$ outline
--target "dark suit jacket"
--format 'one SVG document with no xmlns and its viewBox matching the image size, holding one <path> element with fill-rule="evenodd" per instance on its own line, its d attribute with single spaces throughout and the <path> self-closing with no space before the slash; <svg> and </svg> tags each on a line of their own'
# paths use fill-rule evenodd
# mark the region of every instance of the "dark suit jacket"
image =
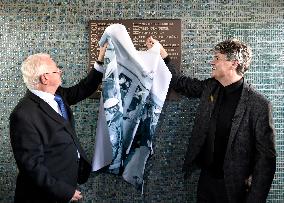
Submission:
<svg viewBox="0 0 284 203">
<path fill-rule="evenodd" d="M 248 84 L 244 82 L 241 96 L 234 115 L 223 167 L 224 171 L 224 177 L 226 188 L 230 202 L 265 202 L 271 186 L 275 171 L 276 165 L 275 134 L 272 118 L 271 106 L 269 101 L 256 91 Z M 210 118 L 212 114 L 219 90 L 219 82 L 212 78 L 202 81 L 183 76 L 178 76 L 172 66 L 169 66 L 173 76 L 171 83 L 171 87 L 176 91 L 188 97 L 200 98 L 200 103 L 196 113 L 196 117 L 192 133 L 185 158 L 184 169 L 185 173 L 190 174 L 194 169 L 198 167 L 197 162 L 197 158 L 206 138 L 208 130 Z M 252 177 L 250 188 L 246 183 L 249 177 Z"/>
<path fill-rule="evenodd" d="M 26 94 L 19 102 L 10 115 L 10 133 L 11 143 L 14 155 L 19 171 L 17 179 L 15 195 L 15 202 L 66 202 L 70 201 L 75 191 L 78 182 L 82 183 L 86 181 L 91 171 L 91 167 L 75 133 L 74 124 L 74 119 L 69 105 L 73 105 L 89 96 L 96 90 L 102 79 L 102 74 L 95 70 L 91 70 L 87 77 L 74 86 L 69 88 L 59 87 L 56 94 L 60 94 L 63 98 L 69 117 L 69 121 L 66 121 L 57 113 L 43 100 L 28 90 Z M 77 149 L 80 154 L 80 162 L 78 159 Z M 78 172 L 79 166 L 81 162 L 79 174 Z M 78 181 L 78 175 L 81 179 Z"/>
</svg>

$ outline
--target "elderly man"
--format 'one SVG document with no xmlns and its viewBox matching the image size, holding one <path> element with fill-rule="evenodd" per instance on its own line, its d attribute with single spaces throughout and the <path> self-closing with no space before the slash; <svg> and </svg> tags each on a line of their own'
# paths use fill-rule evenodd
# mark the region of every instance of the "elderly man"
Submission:
<svg viewBox="0 0 284 203">
<path fill-rule="evenodd" d="M 91 166 L 80 144 L 75 132 L 74 125 L 74 120 L 70 106 L 75 104 L 88 97 L 95 91 L 101 82 L 103 74 L 95 69 L 101 70 L 102 67 L 96 64 L 94 69 L 91 70 L 86 78 L 82 79 L 77 85 L 67 88 L 61 87 L 61 76 L 62 72 L 48 54 L 35 54 L 27 58 L 23 63 L 21 69 L 24 81 L 28 89 L 27 92 L 14 109 L 10 116 L 10 135 L 12 148 L 19 172 L 17 179 L 15 194 L 15 202 L 21 202 L 48 203 L 77 201 L 82 198 L 81 192 L 76 189 L 77 183 L 81 184 L 87 181 L 91 170 Z M 106 48 L 101 48 L 99 60 L 104 60 L 101 56 Z"/>
<path fill-rule="evenodd" d="M 214 56 L 211 62 L 212 68 L 212 78 L 204 80 L 200 80 L 178 75 L 172 65 L 169 66 L 173 76 L 171 83 L 171 87 L 176 91 L 187 97 L 191 97 L 200 98 L 200 103 L 196 115 L 195 123 L 189 143 L 183 170 L 188 178 L 196 166 L 201 168 L 201 174 L 199 179 L 197 195 L 197 202 L 213 202 L 217 203 L 228 202 L 233 202 L 237 203 L 246 202 L 265 202 L 274 176 L 276 165 L 275 138 L 275 132 L 272 119 L 271 104 L 264 96 L 259 93 L 249 84 L 244 80 L 244 73 L 248 70 L 252 55 L 251 49 L 245 44 L 235 39 L 229 39 L 218 44 L 213 48 Z M 165 50 L 161 47 L 161 54 L 166 62 L 169 64 L 170 60 Z M 150 37 L 146 43 L 149 49 L 155 41 Z"/>
</svg>

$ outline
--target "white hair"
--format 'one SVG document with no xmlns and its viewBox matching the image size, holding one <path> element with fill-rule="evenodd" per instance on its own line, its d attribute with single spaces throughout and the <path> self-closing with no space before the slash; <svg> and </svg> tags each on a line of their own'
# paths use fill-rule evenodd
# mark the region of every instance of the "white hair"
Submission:
<svg viewBox="0 0 284 203">
<path fill-rule="evenodd" d="M 25 59 L 23 63 L 22 62 L 21 70 L 23 77 L 24 82 L 26 85 L 28 89 L 33 90 L 33 89 L 37 89 L 37 85 L 40 81 L 40 76 L 46 72 L 48 71 L 48 67 L 44 59 L 49 58 L 50 58 L 50 55 L 48 54 L 43 53 L 39 53 L 30 56 L 26 59 Z"/>
</svg>

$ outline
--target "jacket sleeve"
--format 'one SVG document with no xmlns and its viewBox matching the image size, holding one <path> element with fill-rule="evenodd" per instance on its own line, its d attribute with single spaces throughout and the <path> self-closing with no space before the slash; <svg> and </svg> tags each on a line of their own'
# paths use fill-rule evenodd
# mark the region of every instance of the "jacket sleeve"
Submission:
<svg viewBox="0 0 284 203">
<path fill-rule="evenodd" d="M 73 105 L 85 99 L 93 94 L 98 88 L 102 81 L 103 75 L 104 74 L 100 72 L 93 68 L 92 68 L 86 77 L 83 79 L 77 84 L 68 88 L 59 87 L 57 91 L 58 92 L 60 92 L 60 95 L 65 98 L 65 99 L 69 105 Z"/>
<path fill-rule="evenodd" d="M 15 159 L 21 174 L 29 178 L 31 182 L 39 187 L 44 189 L 50 196 L 59 201 L 68 201 L 72 198 L 75 191 L 74 187 L 68 184 L 57 179 L 51 175 L 48 169 L 44 164 L 44 156 L 43 147 L 42 143 L 41 138 L 36 128 L 31 121 L 28 113 L 24 114 L 22 113 L 20 114 L 13 112 L 10 117 L 10 135 L 11 143 Z"/>
<path fill-rule="evenodd" d="M 266 202 L 267 197 L 273 180 L 276 167 L 276 160 L 275 137 L 275 132 L 273 124 L 272 115 L 272 109 L 271 105 L 268 101 L 264 104 L 262 104 L 258 114 L 254 131 L 256 143 L 255 165 L 252 174 L 252 180 L 250 189 L 248 194 L 247 201 L 251 203 L 256 202 Z"/>
<path fill-rule="evenodd" d="M 186 76 L 180 75 L 176 69 L 169 56 L 167 56 L 164 60 L 172 75 L 171 83 L 170 84 L 170 88 L 172 88 L 177 92 L 185 96 L 190 97 L 200 98 L 204 88 L 207 82 L 207 80 L 202 81 L 195 78 L 191 78 Z"/>
</svg>

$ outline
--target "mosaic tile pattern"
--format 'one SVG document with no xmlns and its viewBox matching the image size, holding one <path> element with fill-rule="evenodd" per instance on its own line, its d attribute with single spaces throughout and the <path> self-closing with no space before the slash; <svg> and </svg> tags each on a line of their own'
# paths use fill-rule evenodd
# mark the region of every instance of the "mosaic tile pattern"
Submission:
<svg viewBox="0 0 284 203">
<path fill-rule="evenodd" d="M 181 70 L 185 74 L 202 79 L 210 77 L 210 65 L 211 55 L 210 50 L 214 44 L 229 37 L 235 37 L 248 43 L 253 47 L 254 56 L 250 71 L 246 77 L 255 87 L 272 101 L 274 114 L 274 120 L 277 133 L 277 169 L 274 181 L 267 202 L 279 203 L 284 201 L 284 67 L 284 2 L 280 0 L 206 0 L 199 1 L 191 0 L 158 0 L 154 1 L 144 0 L 132 0 L 126 1 L 104 0 L 0 0 L 0 100 L 1 106 L 0 129 L 0 202 L 12 202 L 14 193 L 15 181 L 17 170 L 10 147 L 8 118 L 11 111 L 25 91 L 20 72 L 20 65 L 24 58 L 31 54 L 39 52 L 47 52 L 52 55 L 56 62 L 64 68 L 63 82 L 67 86 L 74 84 L 86 75 L 88 63 L 88 20 L 93 19 L 150 19 L 177 18 L 182 20 L 182 65 Z M 134 188 L 119 177 L 106 174 L 92 175 L 87 184 L 80 187 L 85 197 L 82 202 L 194 202 L 198 173 L 190 180 L 184 182 L 181 168 L 198 101 L 181 98 L 180 101 L 166 102 L 160 119 L 155 142 L 155 153 L 146 166 L 145 177 L 144 196 L 140 195 Z M 73 107 L 75 116 L 78 135 L 90 158 L 92 154 L 95 135 L 98 101 L 88 99 Z"/>
</svg>

